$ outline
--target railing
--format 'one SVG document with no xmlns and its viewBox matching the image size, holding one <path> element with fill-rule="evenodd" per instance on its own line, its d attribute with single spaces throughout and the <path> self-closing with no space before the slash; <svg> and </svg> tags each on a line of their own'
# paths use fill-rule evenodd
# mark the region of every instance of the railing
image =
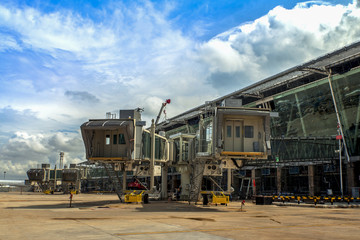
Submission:
<svg viewBox="0 0 360 240">
<path fill-rule="evenodd" d="M 271 198 L 274 202 L 291 203 L 291 202 L 299 204 L 304 203 L 317 205 L 318 204 L 322 204 L 327 202 L 332 204 L 333 205 L 334 202 L 340 202 L 349 204 L 356 201 L 360 200 L 360 197 L 344 196 L 343 197 L 339 196 L 289 196 L 275 195 Z"/>
</svg>

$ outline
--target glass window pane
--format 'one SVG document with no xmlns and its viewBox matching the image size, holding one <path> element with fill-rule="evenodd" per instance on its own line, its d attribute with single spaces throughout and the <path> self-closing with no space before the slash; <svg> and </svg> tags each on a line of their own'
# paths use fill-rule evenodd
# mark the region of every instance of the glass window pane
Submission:
<svg viewBox="0 0 360 240">
<path fill-rule="evenodd" d="M 206 128 L 206 141 L 209 142 L 212 140 L 212 123 L 210 123 Z"/>
<path fill-rule="evenodd" d="M 245 138 L 253 138 L 254 136 L 254 127 L 252 126 L 245 126 Z"/>
<path fill-rule="evenodd" d="M 236 126 L 235 133 L 236 131 L 236 138 L 240 138 L 240 126 Z"/>
<path fill-rule="evenodd" d="M 232 127 L 231 126 L 227 126 L 227 137 L 231 137 L 232 136 L 231 131 L 232 133 Z"/>
<path fill-rule="evenodd" d="M 125 138 L 124 134 L 119 134 L 119 144 L 126 144 Z"/>
<path fill-rule="evenodd" d="M 114 145 L 117 144 L 117 135 L 115 133 L 113 136 L 113 143 Z"/>
<path fill-rule="evenodd" d="M 108 145 L 110 144 L 110 135 L 106 135 L 106 140 L 105 144 Z"/>
</svg>

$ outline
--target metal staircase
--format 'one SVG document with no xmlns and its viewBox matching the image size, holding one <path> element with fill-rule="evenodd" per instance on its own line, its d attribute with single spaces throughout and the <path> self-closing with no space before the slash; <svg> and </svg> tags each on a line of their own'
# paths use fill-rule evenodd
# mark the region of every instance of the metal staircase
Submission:
<svg viewBox="0 0 360 240">
<path fill-rule="evenodd" d="M 191 202 L 195 202 L 195 204 L 199 201 L 199 197 L 200 195 L 202 182 L 205 166 L 205 161 L 203 161 L 199 159 L 195 159 L 193 162 L 192 170 L 192 174 L 190 180 L 190 188 L 188 201 L 190 205 Z"/>
<path fill-rule="evenodd" d="M 118 171 L 115 171 L 113 163 L 103 163 L 103 165 L 110 179 L 111 183 L 112 183 L 116 193 L 118 196 L 121 202 L 122 202 L 121 195 L 122 197 L 122 190 L 121 181 L 119 176 Z"/>
</svg>

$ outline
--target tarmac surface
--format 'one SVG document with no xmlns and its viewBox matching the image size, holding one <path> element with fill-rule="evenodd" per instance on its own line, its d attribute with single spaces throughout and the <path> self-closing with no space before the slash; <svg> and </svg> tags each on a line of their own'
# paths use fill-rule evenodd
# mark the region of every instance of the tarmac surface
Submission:
<svg viewBox="0 0 360 240">
<path fill-rule="evenodd" d="M 60 194 L 48 195 L 40 193 L 6 193 L 0 192 L 0 240 L 22 239 L 31 240 L 84 239 L 89 240 L 134 239 L 257 239 L 360 239 L 360 208 L 349 208 L 344 205 L 340 208 L 336 206 L 308 207 L 282 206 L 278 204 L 266 205 L 256 205 L 247 201 L 241 210 L 241 202 L 232 202 L 226 206 L 222 205 L 214 206 L 190 205 L 185 202 L 152 201 L 148 204 L 130 204 L 120 203 L 116 194 L 84 194 L 74 195 L 71 209 L 69 205 L 69 195 Z"/>
</svg>

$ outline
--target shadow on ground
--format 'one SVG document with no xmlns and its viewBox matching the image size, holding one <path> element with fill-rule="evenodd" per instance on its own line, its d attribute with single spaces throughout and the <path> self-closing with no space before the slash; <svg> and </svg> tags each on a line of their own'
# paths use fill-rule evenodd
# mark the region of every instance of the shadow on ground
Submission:
<svg viewBox="0 0 360 240">
<path fill-rule="evenodd" d="M 108 207 L 109 204 L 119 204 L 119 200 L 106 200 L 104 201 L 95 201 L 83 202 L 79 202 L 73 201 L 71 205 L 71 208 L 80 208 L 99 207 Z M 56 204 L 33 205 L 26 206 L 12 207 L 7 207 L 7 209 L 55 209 L 70 208 L 70 201 L 67 201 L 67 202 Z"/>
<path fill-rule="evenodd" d="M 103 201 L 89 201 L 79 202 L 73 201 L 71 207 L 72 208 L 80 208 L 78 209 L 87 208 L 119 208 L 120 205 L 122 209 L 131 209 L 138 212 L 221 212 L 226 210 L 226 206 L 206 206 L 204 207 L 201 205 L 188 204 L 187 202 L 172 202 L 156 201 L 152 201 L 147 204 L 125 203 L 120 203 L 119 200 L 105 200 Z M 53 204 L 31 205 L 15 207 L 7 207 L 7 209 L 59 209 L 70 208 L 70 202 L 68 201 L 63 203 Z"/>
<path fill-rule="evenodd" d="M 186 202 L 151 202 L 148 204 L 141 204 L 141 207 L 136 208 L 136 211 L 141 212 L 220 212 L 224 211 L 222 209 L 227 207 L 225 206 L 217 206 L 219 207 L 213 206 L 205 206 L 199 205 L 189 204 Z"/>
</svg>

